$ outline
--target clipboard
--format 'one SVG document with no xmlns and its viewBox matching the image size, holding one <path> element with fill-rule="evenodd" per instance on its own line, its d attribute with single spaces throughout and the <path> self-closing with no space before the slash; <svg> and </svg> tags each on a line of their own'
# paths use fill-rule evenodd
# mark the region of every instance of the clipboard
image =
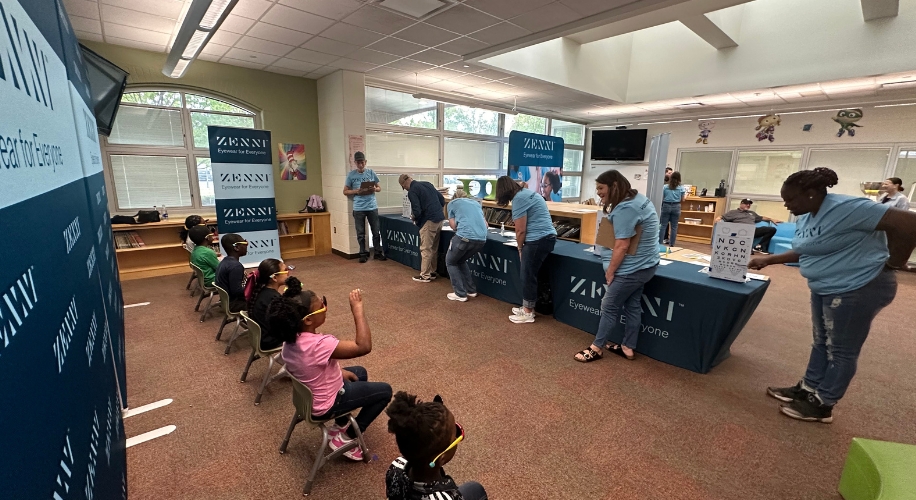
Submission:
<svg viewBox="0 0 916 500">
<path fill-rule="evenodd" d="M 602 217 L 596 237 L 596 244 L 613 250 L 616 240 L 614 234 L 614 229 L 613 225 L 606 217 Z M 638 247 L 642 231 L 642 225 L 638 224 L 635 228 L 635 234 L 630 240 L 630 245 L 626 255 L 635 255 Z"/>
<path fill-rule="evenodd" d="M 375 187 L 377 183 L 373 181 L 362 181 L 359 190 L 360 192 L 370 190 L 374 193 L 375 191 Z"/>
</svg>

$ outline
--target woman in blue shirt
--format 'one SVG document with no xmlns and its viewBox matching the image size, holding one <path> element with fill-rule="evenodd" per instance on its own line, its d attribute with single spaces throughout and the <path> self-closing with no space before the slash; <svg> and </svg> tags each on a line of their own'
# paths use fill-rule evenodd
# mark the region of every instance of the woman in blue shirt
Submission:
<svg viewBox="0 0 916 500">
<path fill-rule="evenodd" d="M 681 202 L 686 196 L 686 192 L 684 188 L 681 184 L 681 174 L 678 172 L 672 172 L 668 178 L 668 182 L 663 189 L 663 196 L 660 219 L 660 226 L 663 230 L 659 231 L 658 239 L 658 243 L 663 245 L 665 237 L 665 230 L 670 222 L 670 231 L 668 239 L 670 246 L 675 246 L 676 240 L 678 223 L 681 213 Z"/>
<path fill-rule="evenodd" d="M 479 202 L 469 198 L 463 188 L 459 187 L 447 207 L 449 225 L 456 233 L 450 242 L 446 257 L 446 265 L 454 292 L 447 294 L 447 299 L 464 302 L 469 297 L 477 297 L 476 286 L 467 261 L 485 247 L 487 236 L 487 223 Z"/>
<path fill-rule="evenodd" d="M 797 262 L 811 289 L 812 316 L 814 339 L 806 373 L 795 386 L 781 388 L 769 387 L 766 393 L 786 403 L 779 408 L 786 416 L 805 421 L 832 422 L 832 409 L 845 393 L 856 371 L 858 357 L 876 315 L 894 300 L 897 288 L 894 270 L 905 269 L 907 260 L 916 245 L 916 214 L 896 209 L 862 198 L 827 193 L 827 189 L 839 183 L 836 173 L 827 167 L 793 173 L 787 178 L 781 189 L 786 208 L 798 218 L 791 251 L 782 254 L 753 257 L 748 265 L 752 269 L 762 269 L 768 265 Z"/>
<path fill-rule="evenodd" d="M 581 362 L 589 362 L 602 358 L 604 348 L 628 359 L 634 359 L 641 323 L 641 311 L 640 300 L 645 284 L 653 278 L 660 260 L 655 236 L 659 230 L 659 220 L 654 206 L 649 199 L 632 188 L 626 177 L 616 170 L 602 172 L 596 179 L 596 191 L 603 204 L 603 210 L 609 222 L 613 224 L 615 243 L 613 249 L 602 248 L 601 255 L 608 286 L 601 303 L 601 316 L 595 341 L 586 349 L 576 354 L 575 359 Z M 621 346 L 607 341 L 608 337 L 622 314 L 626 317 L 625 329 Z"/>
<path fill-rule="evenodd" d="M 522 307 L 513 308 L 509 319 L 514 323 L 527 323 L 534 322 L 534 308 L 536 303 L 538 287 L 538 273 L 541 266 L 555 246 L 557 234 L 545 201 L 541 195 L 534 191 L 523 188 L 509 176 L 502 176 L 497 181 L 496 201 L 499 206 L 505 207 L 511 203 L 512 218 L 514 223 L 520 260 L 520 276 L 523 281 L 523 300 Z"/>
</svg>

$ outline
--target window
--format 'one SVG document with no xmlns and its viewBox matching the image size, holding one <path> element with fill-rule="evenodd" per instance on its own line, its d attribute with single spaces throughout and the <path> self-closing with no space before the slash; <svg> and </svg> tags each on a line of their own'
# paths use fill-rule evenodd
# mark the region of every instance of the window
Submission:
<svg viewBox="0 0 916 500">
<path fill-rule="evenodd" d="M 550 135 L 563 138 L 565 147 L 563 166 L 563 181 L 562 195 L 564 199 L 571 198 L 579 201 L 581 192 L 582 174 L 584 159 L 585 125 L 557 120 L 552 120 Z"/>
<path fill-rule="evenodd" d="M 916 200 L 916 196 L 914 196 L 914 190 L 916 190 L 916 150 L 901 150 L 898 155 L 896 166 L 894 172 L 894 176 L 902 179 L 905 190 L 904 194 L 909 198 Z"/>
<path fill-rule="evenodd" d="M 814 149 L 810 151 L 807 168 L 828 167 L 835 171 L 839 179 L 838 185 L 831 189 L 830 192 L 855 196 L 864 196 L 859 183 L 866 182 L 879 182 L 885 179 L 885 173 L 890 152 L 889 148 L 876 149 L 860 148 L 850 148 L 848 149 Z"/>
<path fill-rule="evenodd" d="M 566 122 L 559 120 L 552 120 L 552 126 L 551 135 L 563 138 L 565 143 L 567 146 L 572 145 L 584 146 L 585 138 L 585 126 L 580 124 Z"/>
<path fill-rule="evenodd" d="M 444 168 L 449 169 L 491 170 L 499 166 L 500 144 L 496 142 L 462 139 L 446 137 L 444 141 Z"/>
<path fill-rule="evenodd" d="M 789 175 L 799 170 L 803 151 L 766 151 L 739 151 L 738 156 L 733 189 L 734 193 L 758 194 L 778 196 L 783 183 Z"/>
<path fill-rule="evenodd" d="M 377 174 L 380 180 L 379 184 L 381 188 L 380 192 L 376 194 L 376 199 L 380 209 L 396 209 L 400 211 L 403 199 L 406 193 L 397 181 L 400 174 Z M 411 177 L 415 180 L 431 182 L 434 186 L 439 186 L 439 174 L 411 174 Z"/>
<path fill-rule="evenodd" d="M 437 137 L 433 136 L 385 132 L 367 132 L 366 140 L 367 158 L 370 164 L 389 167 L 438 168 L 439 160 L 439 141 Z"/>
<path fill-rule="evenodd" d="M 373 87 L 366 87 L 366 122 L 370 123 L 432 129 L 437 129 L 437 102 L 424 99 L 415 99 L 411 94 Z"/>
<path fill-rule="evenodd" d="M 578 199 L 580 197 L 581 183 L 582 179 L 581 176 L 572 176 L 568 175 L 564 172 L 562 179 L 562 184 L 561 193 L 563 198 L 574 198 Z"/>
<path fill-rule="evenodd" d="M 583 157 L 584 155 L 582 150 L 573 150 L 568 149 L 564 150 L 563 169 L 564 174 L 571 172 L 582 172 L 583 164 Z"/>
<path fill-rule="evenodd" d="M 511 131 L 516 130 L 523 132 L 542 134 L 546 134 L 547 130 L 547 118 L 539 117 L 525 114 L 511 115 L 507 114 L 505 117 L 504 136 L 508 137 Z"/>
<path fill-rule="evenodd" d="M 258 125 L 255 112 L 220 99 L 177 91 L 152 91 L 125 92 L 111 135 L 105 140 L 104 153 L 109 167 L 107 171 L 108 182 L 115 194 L 112 198 L 111 212 L 130 211 L 161 205 L 192 210 L 215 205 L 215 199 L 207 133 L 207 125 L 221 125 L 253 129 Z"/>
<path fill-rule="evenodd" d="M 705 187 L 708 191 L 708 195 L 712 195 L 723 179 L 727 186 L 733 155 L 733 151 L 682 151 L 680 157 L 678 169 L 682 177 L 682 182 L 689 185 L 696 186 L 698 195 Z"/>
<path fill-rule="evenodd" d="M 499 126 L 499 113 L 492 111 L 460 105 L 446 104 L 444 108 L 444 128 L 446 131 L 461 132 L 479 135 L 497 135 Z"/>
</svg>

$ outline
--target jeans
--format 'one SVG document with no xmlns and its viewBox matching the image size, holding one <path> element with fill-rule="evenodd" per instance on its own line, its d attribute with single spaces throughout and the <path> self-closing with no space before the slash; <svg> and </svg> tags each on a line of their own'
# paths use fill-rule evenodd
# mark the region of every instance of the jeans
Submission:
<svg viewBox="0 0 916 500">
<path fill-rule="evenodd" d="M 372 210 L 370 211 L 353 211 L 353 217 L 355 221 L 357 239 L 359 246 L 359 256 L 368 256 L 369 252 L 365 240 L 365 228 L 367 219 L 371 228 L 372 240 L 375 247 L 376 256 L 383 254 L 379 228 L 379 217 L 378 210 Z"/>
<path fill-rule="evenodd" d="M 485 246 L 486 240 L 467 240 L 456 235 L 451 240 L 446 256 L 446 265 L 451 283 L 456 295 L 460 297 L 466 297 L 467 295 L 476 293 L 476 284 L 471 274 L 470 267 L 466 262 Z"/>
<path fill-rule="evenodd" d="M 666 229 L 670 222 L 670 231 L 668 239 L 670 246 L 675 246 L 678 223 L 681 213 L 681 204 L 678 202 L 663 202 L 661 207 L 660 224 L 661 228 Z M 664 232 L 660 230 L 659 239 L 659 243 L 662 244 L 664 239 Z"/>
<path fill-rule="evenodd" d="M 336 419 L 337 425 L 342 426 L 346 425 L 348 421 L 348 413 L 357 409 L 361 409 L 355 420 L 361 432 L 365 432 L 366 428 L 381 414 L 392 398 L 392 389 L 389 384 L 382 382 L 368 382 L 368 377 L 366 369 L 360 366 L 345 367 L 344 369 L 353 373 L 358 377 L 358 382 L 343 381 L 343 394 L 338 394 L 332 407 L 325 415 L 343 415 Z M 348 435 L 355 438 L 355 432 L 348 429 Z"/>
<path fill-rule="evenodd" d="M 759 245 L 763 251 L 767 251 L 771 240 L 777 231 L 775 227 L 758 227 L 755 229 L 754 240 L 760 239 Z"/>
<path fill-rule="evenodd" d="M 626 275 L 616 275 L 607 289 L 601 303 L 601 315 L 598 330 L 594 344 L 600 348 L 604 347 L 611 332 L 622 314 L 626 319 L 622 345 L 630 349 L 636 349 L 641 323 L 642 312 L 640 301 L 645 284 L 653 278 L 657 269 L 657 265 Z"/>
<path fill-rule="evenodd" d="M 872 321 L 881 310 L 892 302 L 896 294 L 897 283 L 894 271 L 885 269 L 873 280 L 859 289 L 835 295 L 818 295 L 812 292 L 811 301 L 813 332 L 813 344 L 803 384 L 816 393 L 824 404 L 833 405 L 843 397 L 857 369 L 857 359 L 869 332 Z"/>
<path fill-rule="evenodd" d="M 420 242 L 421 264 L 420 275 L 425 278 L 429 278 L 436 271 L 438 260 L 438 250 L 440 235 L 442 227 L 442 222 L 426 221 L 419 231 Z"/>
<path fill-rule="evenodd" d="M 470 481 L 459 485 L 458 489 L 464 500 L 488 500 L 487 495 L 482 485 L 474 481 Z"/>
<path fill-rule="evenodd" d="M 554 248 L 556 243 L 556 235 L 550 235 L 534 241 L 528 241 L 523 244 L 521 253 L 520 274 L 523 284 L 522 296 L 523 298 L 522 307 L 530 309 L 534 309 L 537 300 L 538 290 L 538 273 L 543 263 Z"/>
</svg>

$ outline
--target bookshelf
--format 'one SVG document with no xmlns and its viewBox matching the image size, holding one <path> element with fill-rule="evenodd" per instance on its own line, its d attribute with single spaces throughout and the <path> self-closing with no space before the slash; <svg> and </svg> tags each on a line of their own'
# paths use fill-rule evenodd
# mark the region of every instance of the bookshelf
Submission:
<svg viewBox="0 0 916 500">
<path fill-rule="evenodd" d="M 143 224 L 116 224 L 112 225 L 116 246 L 124 246 L 115 249 L 121 280 L 129 280 L 190 272 L 188 264 L 190 255 L 184 248 L 178 236 L 184 225 L 183 219 Z M 330 213 L 324 213 L 284 214 L 278 215 L 278 226 L 285 224 L 289 233 L 280 236 L 281 258 L 290 259 L 331 254 Z M 134 232 L 134 240 L 128 239 L 125 246 L 124 236 Z M 211 216 L 210 220 L 215 220 L 215 216 Z M 138 244 L 142 239 L 143 245 Z"/>
<path fill-rule="evenodd" d="M 596 236 L 597 219 L 601 208 L 594 205 L 586 205 L 556 202 L 546 202 L 550 214 L 558 233 L 558 239 L 594 245 Z M 490 227 L 500 227 L 500 222 L 504 220 L 506 229 L 514 229 L 511 217 L 511 204 L 506 207 L 500 207 L 493 201 L 484 200 L 482 204 L 485 217 Z"/>
<path fill-rule="evenodd" d="M 678 226 L 677 240 L 698 243 L 711 244 L 714 222 L 716 218 L 722 216 L 726 210 L 726 197 L 704 197 L 688 196 L 681 204 L 681 215 Z M 689 224 L 685 223 L 685 218 L 700 219 L 700 224 Z M 703 211 L 706 206 L 712 206 L 712 212 Z"/>
</svg>

